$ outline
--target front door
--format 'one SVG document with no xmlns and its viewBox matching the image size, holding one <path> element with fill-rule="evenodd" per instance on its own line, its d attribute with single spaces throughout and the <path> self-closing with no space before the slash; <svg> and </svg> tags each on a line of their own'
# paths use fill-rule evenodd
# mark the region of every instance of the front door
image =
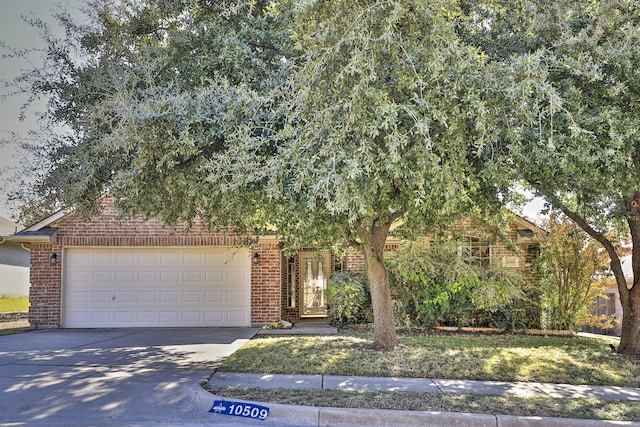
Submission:
<svg viewBox="0 0 640 427">
<path fill-rule="evenodd" d="M 327 302 L 326 293 L 330 269 L 330 254 L 325 252 L 313 252 L 299 254 L 299 274 L 301 291 L 300 294 L 301 301 L 300 306 L 300 313 L 301 317 L 327 317 Z"/>
</svg>

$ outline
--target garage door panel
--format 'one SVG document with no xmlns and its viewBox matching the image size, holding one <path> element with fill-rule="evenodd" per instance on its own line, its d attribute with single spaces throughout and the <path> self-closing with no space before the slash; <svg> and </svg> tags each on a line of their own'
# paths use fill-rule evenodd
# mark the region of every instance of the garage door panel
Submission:
<svg viewBox="0 0 640 427">
<path fill-rule="evenodd" d="M 207 265 L 221 265 L 229 261 L 230 257 L 224 253 L 218 252 L 210 252 L 205 254 L 205 258 L 204 263 Z"/>
<path fill-rule="evenodd" d="M 132 291 L 116 291 L 118 292 L 114 292 L 112 297 L 114 301 L 118 303 L 118 304 L 125 303 L 132 303 L 136 302 L 135 293 Z"/>
<path fill-rule="evenodd" d="M 175 311 L 163 311 L 165 312 L 160 312 L 159 315 L 160 324 L 165 326 L 170 325 L 181 323 L 180 320 L 179 312 Z"/>
<path fill-rule="evenodd" d="M 223 272 L 221 271 L 206 271 L 205 274 L 205 281 L 209 283 L 223 283 L 225 280 L 225 276 Z"/>
<path fill-rule="evenodd" d="M 112 320 L 112 313 L 109 311 L 92 311 L 87 313 L 87 317 L 91 319 L 91 323 L 100 325 L 104 325 L 109 324 Z"/>
<path fill-rule="evenodd" d="M 158 260 L 159 253 L 156 251 L 147 251 L 145 252 L 131 253 L 135 255 L 134 258 L 137 261 L 130 261 L 127 265 L 141 265 L 139 264 L 150 266 L 158 266 L 162 264 Z"/>
<path fill-rule="evenodd" d="M 180 253 L 172 252 L 160 252 L 160 257 L 162 265 L 180 265 L 181 263 L 181 255 Z"/>
<path fill-rule="evenodd" d="M 158 273 L 155 271 L 140 271 L 138 272 L 137 273 L 137 280 L 138 284 L 147 283 L 154 283 L 158 282 Z"/>
<path fill-rule="evenodd" d="M 89 302 L 90 292 L 86 291 L 78 291 L 76 292 L 70 292 L 67 297 L 68 301 L 72 303 L 78 304 L 83 303 L 87 303 Z"/>
<path fill-rule="evenodd" d="M 178 291 L 168 292 L 164 291 L 166 292 L 160 292 L 160 302 L 163 303 L 176 303 L 180 301 L 180 294 Z"/>
<path fill-rule="evenodd" d="M 112 272 L 108 271 L 94 271 L 91 277 L 91 279 L 94 283 L 101 284 L 109 284 L 113 283 L 114 279 L 114 276 Z"/>
<path fill-rule="evenodd" d="M 220 311 L 209 311 L 205 312 L 205 321 L 208 323 L 218 324 L 222 324 L 226 322 L 226 317 L 224 312 Z"/>
<path fill-rule="evenodd" d="M 202 295 L 200 291 L 184 291 L 182 294 L 182 301 L 188 303 L 198 303 L 202 302 Z"/>
<path fill-rule="evenodd" d="M 239 303 L 244 303 L 247 301 L 246 294 L 245 292 L 239 291 L 228 291 L 227 294 L 227 299 L 226 297 L 227 302 L 234 303 L 234 302 Z"/>
<path fill-rule="evenodd" d="M 142 324 L 154 324 L 158 322 L 157 312 L 153 311 L 139 311 L 135 314 L 137 314 L 137 323 Z"/>
<path fill-rule="evenodd" d="M 111 266 L 117 265 L 120 261 L 116 258 L 115 253 L 111 252 L 94 252 L 92 258 L 89 262 L 93 264 L 101 265 L 110 267 Z"/>
<path fill-rule="evenodd" d="M 196 283 L 198 284 L 203 282 L 203 272 L 199 271 L 185 271 L 183 274 L 183 282 L 188 283 Z"/>
<path fill-rule="evenodd" d="M 183 265 L 190 267 L 202 267 L 206 266 L 206 258 L 204 253 L 200 252 L 187 252 L 189 251 L 183 253 Z"/>
<path fill-rule="evenodd" d="M 112 294 L 111 292 L 99 291 L 94 291 L 89 294 L 91 295 L 90 300 L 91 303 L 110 303 L 113 301 Z"/>
<path fill-rule="evenodd" d="M 250 326 L 250 258 L 248 249 L 226 248 L 68 248 L 64 252 L 63 327 L 88 327 L 183 326 Z"/>
<path fill-rule="evenodd" d="M 220 303 L 225 301 L 224 298 L 224 292 L 220 291 L 206 291 L 205 294 L 205 302 L 210 303 Z"/>
<path fill-rule="evenodd" d="M 180 282 L 181 281 L 180 272 L 178 271 L 162 271 L 160 274 L 160 281 L 164 284 L 175 284 Z"/>
<path fill-rule="evenodd" d="M 228 311 L 227 312 L 227 322 L 233 323 L 237 322 L 241 322 L 246 320 L 246 315 L 243 310 L 232 311 L 234 310 L 230 310 Z"/>
<path fill-rule="evenodd" d="M 128 324 L 133 322 L 136 317 L 135 313 L 130 311 L 116 311 L 114 314 L 114 321 L 117 323 L 123 323 Z"/>
<path fill-rule="evenodd" d="M 136 280 L 136 275 L 134 271 L 117 271 L 115 274 L 115 280 L 120 283 L 134 283 Z"/>
<path fill-rule="evenodd" d="M 139 291 L 137 294 L 137 301 L 142 304 L 147 303 L 156 303 L 158 300 L 158 296 L 156 291 Z"/>
<path fill-rule="evenodd" d="M 202 321 L 202 316 L 203 314 L 199 311 L 183 311 L 182 314 L 182 323 L 186 324 L 201 323 Z"/>
</svg>

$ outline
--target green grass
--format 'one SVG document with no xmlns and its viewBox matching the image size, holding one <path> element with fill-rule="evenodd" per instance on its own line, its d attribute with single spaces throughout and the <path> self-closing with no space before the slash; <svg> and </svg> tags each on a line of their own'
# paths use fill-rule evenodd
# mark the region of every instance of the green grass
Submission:
<svg viewBox="0 0 640 427">
<path fill-rule="evenodd" d="M 611 353 L 608 344 L 615 341 L 578 337 L 539 337 L 519 335 L 428 334 L 422 333 L 399 334 L 399 344 L 394 350 L 385 352 L 373 350 L 370 346 L 372 335 L 368 332 L 346 332 L 338 336 L 316 337 L 279 337 L 259 338 L 252 340 L 226 360 L 218 370 L 263 373 L 345 375 L 362 376 L 427 378 L 538 382 L 640 387 L 640 359 Z"/>
<path fill-rule="evenodd" d="M 209 389 L 212 393 L 230 398 L 295 405 L 318 406 L 345 408 L 380 409 L 445 412 L 455 412 L 508 415 L 518 416 L 593 419 L 619 421 L 640 421 L 640 403 L 635 401 L 618 401 L 599 399 L 559 399 L 538 397 L 534 398 L 526 398 L 514 396 L 497 396 L 460 394 L 393 392 L 368 392 L 303 389 L 290 390 L 286 389 L 264 389 L 227 387 L 220 389 Z"/>
<path fill-rule="evenodd" d="M 9 312 L 28 311 L 29 307 L 29 296 L 14 298 L 10 298 L 3 295 L 0 299 L 0 313 Z"/>
<path fill-rule="evenodd" d="M 372 335 L 369 331 L 346 330 L 337 336 L 298 337 L 294 336 L 260 337 L 253 339 L 223 362 L 218 371 L 266 373 L 338 375 L 513 381 L 640 387 L 640 358 L 611 353 L 609 346 L 615 340 L 580 337 L 546 337 L 504 334 L 433 333 L 421 331 L 399 332 L 399 344 L 394 350 L 382 352 L 371 349 Z M 527 398 L 512 396 L 489 396 L 394 392 L 360 392 L 325 390 L 278 390 L 224 388 L 209 390 L 221 396 L 279 403 L 318 406 L 505 414 L 509 415 L 640 421 L 640 402 L 586 399 Z"/>
</svg>

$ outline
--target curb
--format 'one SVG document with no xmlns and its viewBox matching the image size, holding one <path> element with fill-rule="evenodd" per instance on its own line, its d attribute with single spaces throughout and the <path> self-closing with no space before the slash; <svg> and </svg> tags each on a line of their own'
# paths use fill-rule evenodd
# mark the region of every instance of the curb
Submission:
<svg viewBox="0 0 640 427">
<path fill-rule="evenodd" d="M 198 392 L 198 406 L 208 412 L 215 400 L 231 400 L 270 407 L 269 417 L 265 420 L 260 422 L 260 426 L 333 427 L 354 427 L 358 426 L 377 427 L 396 427 L 400 425 L 411 427 L 448 426 L 457 427 L 575 427 L 618 426 L 640 427 L 640 423 L 635 422 L 562 418 L 540 417 L 526 417 L 506 415 L 475 414 L 469 413 L 386 410 L 320 407 L 290 405 L 231 399 L 205 392 L 210 396 L 204 396 Z M 221 422 L 237 417 L 211 413 L 212 418 Z"/>
</svg>

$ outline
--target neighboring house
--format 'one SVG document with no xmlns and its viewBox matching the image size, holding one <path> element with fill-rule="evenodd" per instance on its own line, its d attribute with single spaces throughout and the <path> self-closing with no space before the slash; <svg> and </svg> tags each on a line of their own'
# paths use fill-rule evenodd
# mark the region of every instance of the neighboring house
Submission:
<svg viewBox="0 0 640 427">
<path fill-rule="evenodd" d="M 583 327 L 582 331 L 605 335 L 620 336 L 622 331 L 622 324 L 623 312 L 618 288 L 616 283 L 612 280 L 612 284 L 603 291 L 604 297 L 597 297 L 595 303 L 595 308 L 593 312 L 593 316 L 600 316 L 613 317 L 616 321 L 613 328 L 606 329 L 591 327 Z M 628 255 L 621 258 L 621 263 L 625 279 L 629 287 L 633 284 L 632 256 Z"/>
<path fill-rule="evenodd" d="M 29 293 L 29 278 L 30 256 L 29 251 L 20 243 L 10 242 L 0 237 L 0 296 L 18 297 L 27 296 Z M 0 236 L 6 236 L 13 234 L 22 229 L 19 225 L 7 219 L 0 217 Z"/>
<path fill-rule="evenodd" d="M 322 252 L 311 249 L 299 251 L 295 256 L 286 257 L 279 241 L 273 236 L 248 237 L 221 231 L 209 231 L 196 222 L 188 232 L 175 231 L 154 220 L 119 219 L 111 201 L 104 199 L 101 214 L 87 221 L 72 213 L 59 212 L 7 239 L 31 245 L 31 305 L 29 319 L 33 327 L 91 328 L 96 327 L 148 327 L 247 326 L 264 324 L 282 319 L 323 318 L 327 316 L 326 286 L 332 272 L 357 268 L 362 265 L 362 256 L 351 252 L 341 259 L 328 252 Z M 528 249 L 534 243 L 533 236 L 540 229 L 525 220 L 519 219 L 512 225 L 511 238 L 522 250 L 513 252 L 504 244 L 484 245 L 484 240 L 468 233 L 470 247 L 479 248 L 490 262 L 500 262 L 507 267 L 526 269 Z M 387 250 L 394 250 L 401 241 L 389 238 Z"/>
</svg>

